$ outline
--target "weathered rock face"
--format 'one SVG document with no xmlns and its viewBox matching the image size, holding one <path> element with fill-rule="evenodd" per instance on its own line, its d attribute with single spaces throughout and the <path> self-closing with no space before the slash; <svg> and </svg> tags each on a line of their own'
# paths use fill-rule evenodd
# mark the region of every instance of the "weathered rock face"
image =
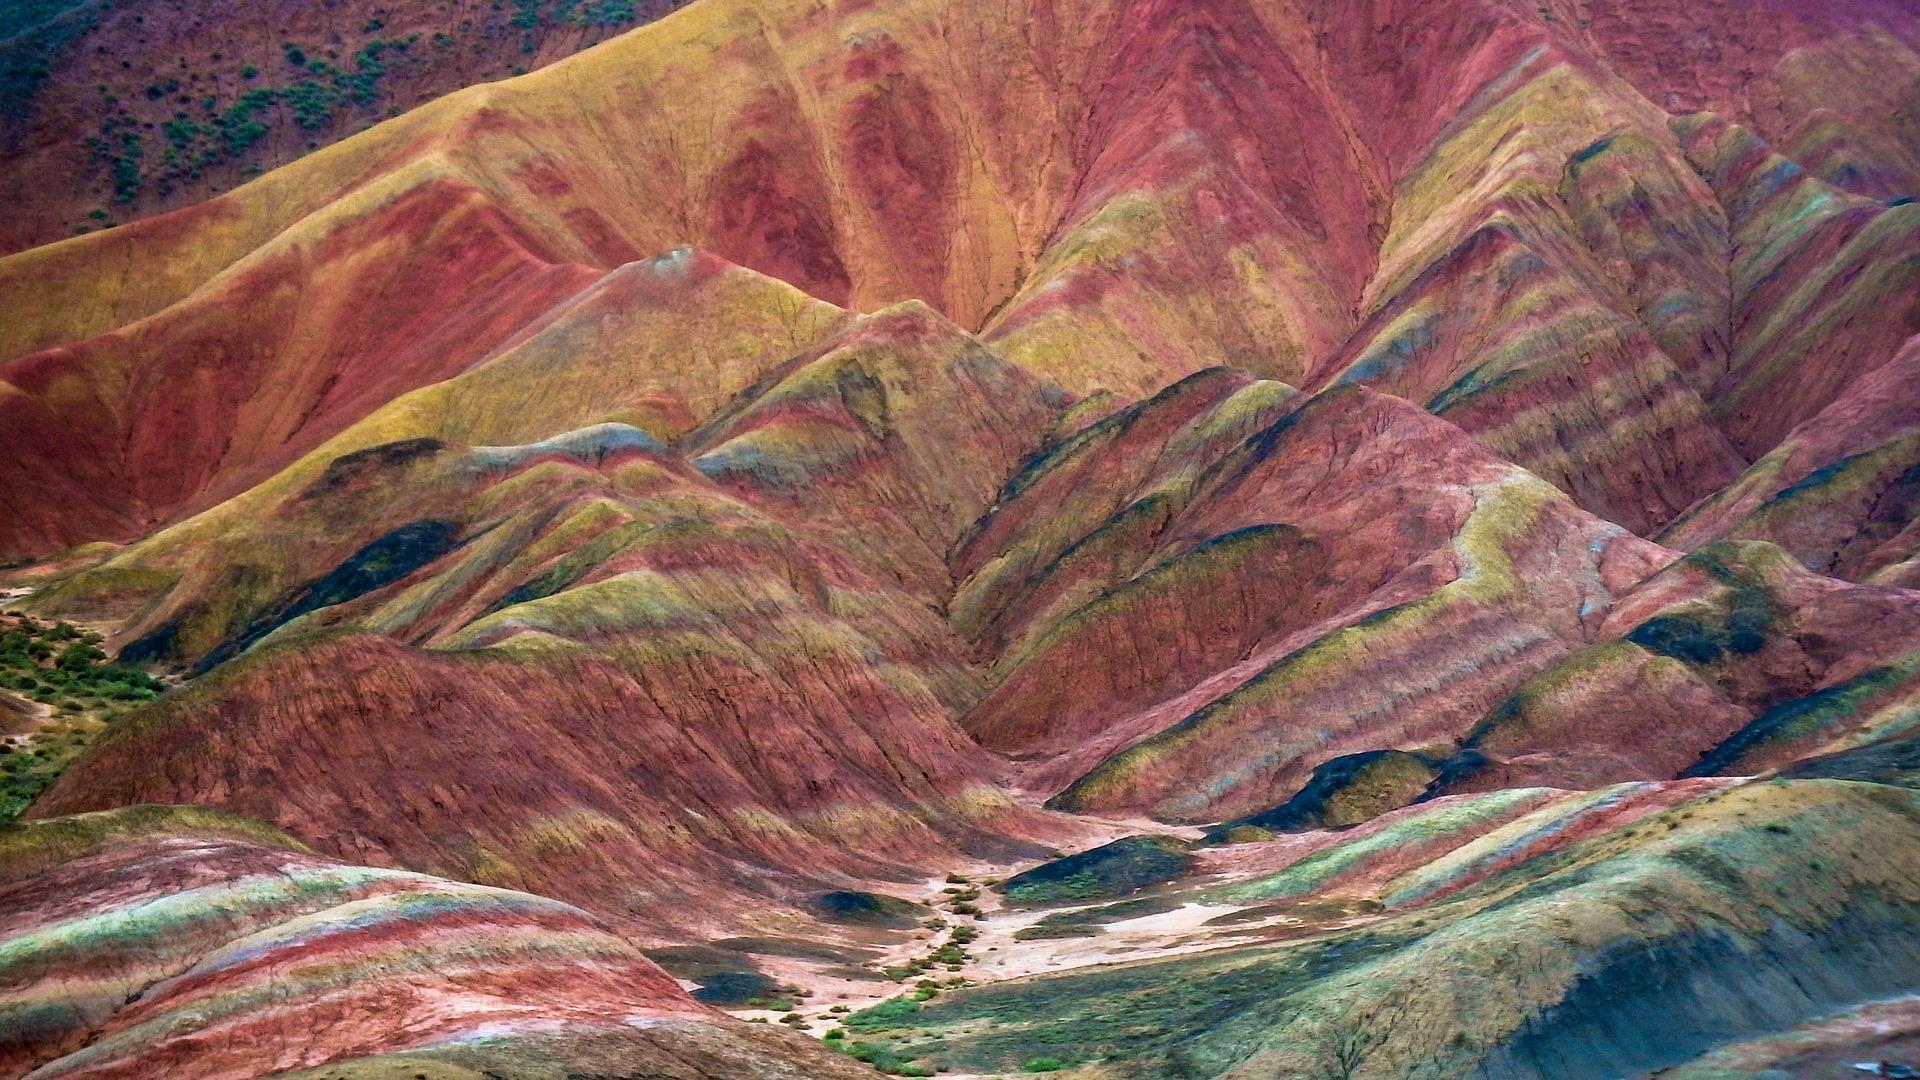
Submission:
<svg viewBox="0 0 1920 1080">
<path fill-rule="evenodd" d="M 128 537 L 256 486 L 325 443 L 342 452 L 429 433 L 413 416 L 436 409 L 431 437 L 474 442 L 531 442 L 567 429 L 573 416 L 629 422 L 667 438 L 842 322 L 846 315 L 783 284 L 684 250 L 601 274 L 530 253 L 510 226 L 465 195 L 436 202 L 430 190 L 409 197 L 416 206 L 400 221 L 347 217 L 309 251 L 285 250 L 262 256 L 167 310 L 98 339 L 23 357 L 7 365 L 5 379 L 17 391 L 0 402 L 18 442 L 0 467 L 22 499 L 0 544 L 40 548 L 82 537 Z M 391 273 L 417 286 L 388 305 Z M 697 349 L 708 361 L 690 369 L 683 358 Z M 84 515 L 67 527 L 47 515 Z"/>
<path fill-rule="evenodd" d="M 1896 1 L 1858 0 L 1834 4 L 1799 0 L 1768 5 L 1765 17 L 1753 17 L 1740 5 L 1716 1 L 1677 6 L 1642 0 L 1607 0 L 1582 6 L 1578 18 L 1611 69 L 1634 85 L 1652 103 L 1673 113 L 1714 110 L 1751 126 L 1825 182 L 1880 200 L 1911 194 L 1919 182 L 1909 90 L 1920 73 L 1912 11 Z"/>
<path fill-rule="evenodd" d="M 1686 154 L 1726 209 L 1733 255 L 1730 265 L 1734 320 L 1730 369 L 1709 395 L 1714 412 L 1737 449 L 1754 458 L 1775 446 L 1793 427 L 1832 403 L 1849 383 L 1888 362 L 1920 325 L 1920 309 L 1913 304 L 1920 209 L 1905 199 L 1888 204 L 1844 194 L 1815 179 L 1747 131 L 1708 113 L 1675 118 L 1671 125 Z"/>
<path fill-rule="evenodd" d="M 1621 600 L 1606 627 L 1607 640 L 1572 655 L 1529 681 L 1476 726 L 1433 790 L 1453 792 L 1528 785 L 1579 786 L 1680 775 L 1750 774 L 1861 736 L 1876 740 L 1873 700 L 1911 694 L 1912 655 L 1920 646 L 1920 617 L 1910 593 L 1846 584 L 1811 574 L 1777 548 L 1757 543 L 1715 543 L 1695 552 L 1650 578 Z"/>
<path fill-rule="evenodd" d="M 863 1070 L 800 1037 L 751 1028 L 695 1003 L 676 982 L 587 912 L 543 897 L 324 859 L 259 823 L 199 809 L 149 806 L 35 822 L 0 834 L 0 988 L 0 1069 L 46 1077 L 130 1078 L 168 1075 L 244 1078 L 322 1066 L 351 1069 L 358 1059 L 399 1055 L 417 1067 L 476 1065 L 497 1076 L 527 1076 L 526 1066 L 588 1068 L 610 1060 L 676 1077 L 865 1076 Z"/>
<path fill-rule="evenodd" d="M 1048 578 L 1080 577 L 1085 600 L 1013 657 L 1014 666 L 967 721 L 988 745 L 1021 756 L 1048 755 L 1027 778 L 1069 809 L 1142 809 L 1182 820 L 1212 820 L 1255 812 L 1285 800 L 1320 762 L 1346 751 L 1443 744 L 1457 737 L 1511 685 L 1590 639 L 1616 594 L 1673 556 L 1579 510 L 1553 488 L 1492 456 L 1458 429 L 1394 398 L 1348 386 L 1321 394 L 1202 466 L 1192 491 L 1140 500 L 1091 527 Z M 1129 675 L 1075 681 L 1045 678 L 1147 632 L 1171 636 L 1139 662 L 1123 650 L 1106 662 Z M 1046 498 L 1045 479 L 1003 499 L 1000 514 L 1018 514 L 1021 498 Z M 1395 695 L 1377 693 L 1382 670 L 1399 672 Z M 1119 537 L 1122 560 L 1102 555 L 1101 543 Z"/>
<path fill-rule="evenodd" d="M 1920 306 L 1915 13 L 1908 4 L 1249 0 L 705 1 L 528 76 L 451 94 L 179 212 L 0 258 L 0 554 L 7 607 L 84 624 L 0 638 L 0 771 L 40 783 L 0 903 L 0 1031 L 26 1031 L 4 1064 L 101 1075 L 836 1076 L 855 1066 L 702 1010 L 609 927 L 722 979 L 700 993 L 741 1006 L 802 970 L 853 1002 L 913 979 L 912 996 L 848 1023 L 853 1055 L 895 1071 L 1024 1069 L 1068 1047 L 1120 1075 L 1615 1075 L 1676 1065 L 1712 1048 L 1646 1017 L 1744 1040 L 1920 984 L 1909 949 L 1916 893 L 1911 788 L 1920 785 Z M 184 683 L 136 710 L 101 697 L 94 643 Z M 515 5 L 582 29 L 626 5 Z M 898 1034 L 919 1001 L 948 1046 Z M 955 985 L 1058 968 L 1066 975 L 996 988 Z"/>
<path fill-rule="evenodd" d="M 28 491 L 0 535 L 0 556 L 41 555 L 82 539 L 131 538 L 255 483 L 397 393 L 445 377 L 523 335 L 597 275 L 688 242 L 857 311 L 920 298 L 1017 364 L 1079 393 L 1103 387 L 1139 396 L 1222 361 L 1308 388 L 1362 380 L 1431 406 L 1603 515 L 1644 533 L 1724 483 L 1913 331 L 1914 212 L 1843 192 L 1814 174 L 1783 188 L 1700 121 L 1670 133 L 1665 96 L 1645 98 L 1667 65 L 1618 27 L 1639 17 L 1610 9 L 1598 21 L 1494 3 L 1397 3 L 1371 14 L 1270 0 L 1045 2 L 980 11 L 924 2 L 837 9 L 727 2 L 667 19 L 520 80 L 460 92 L 182 212 L 0 259 L 6 421 L 27 434 L 8 488 Z M 1913 15 L 1891 4 L 1867 18 L 1770 11 L 1750 51 L 1770 65 L 1828 42 L 1832 57 L 1786 79 L 1797 88 L 1868 85 L 1858 69 L 1912 39 Z M 1835 320 L 1850 320 L 1843 362 L 1797 363 Z M 1834 123 L 1878 148 L 1890 144 L 1882 112 L 1863 108 Z M 1722 105 L 1725 71 L 1695 63 L 1702 90 L 1700 104 Z M 806 345 L 794 327 L 764 327 L 792 351 Z"/>
<path fill-rule="evenodd" d="M 1758 461 L 1733 484 L 1698 506 L 1668 529 L 1663 540 L 1690 549 L 1715 538 L 1763 539 L 1782 546 L 1811 569 L 1843 578 L 1909 588 L 1920 583 L 1920 566 L 1915 563 L 1920 534 L 1914 527 L 1915 484 L 1920 482 L 1920 414 L 1907 391 L 1920 380 L 1920 339 L 1910 339 L 1890 362 L 1850 383 L 1838 398 L 1792 431 L 1782 443 Z"/>
<path fill-rule="evenodd" d="M 720 933 L 751 903 L 797 899 L 799 883 L 904 874 L 946 851 L 1015 852 L 1026 814 L 988 784 L 984 756 L 925 699 L 916 713 L 865 672 L 842 661 L 806 683 L 773 681 L 810 720 L 804 732 L 773 700 L 755 701 L 748 686 L 771 673 L 689 654 L 675 670 L 631 674 L 616 659 L 578 652 L 549 655 L 420 652 L 378 636 L 344 636 L 290 650 L 268 649 L 118 734 L 35 806 L 36 816 L 154 801 L 194 802 L 263 817 L 331 852 L 371 863 L 425 868 L 455 877 L 564 897 L 684 936 Z M 698 688 L 738 683 L 730 701 Z"/>
<path fill-rule="evenodd" d="M 947 582 L 942 554 L 1052 415 L 1044 389 L 922 306 L 908 305 L 866 317 L 775 371 L 673 449 L 638 427 L 611 421 L 533 444 L 453 448 L 450 438 L 515 436 L 532 414 L 574 399 L 617 410 L 591 352 L 562 362 L 514 355 L 398 402 L 238 501 L 138 544 L 48 596 L 80 606 L 109 602 L 121 576 L 179 574 L 168 602 L 129 628 L 129 651 L 215 664 L 265 642 L 177 699 L 180 709 L 130 724 L 35 811 L 40 814 L 155 801 L 213 804 L 273 821 L 331 853 L 565 896 L 685 936 L 723 928 L 756 898 L 791 899 L 822 882 L 903 874 L 941 857 L 1040 850 L 1028 842 L 1074 831 L 1019 807 L 993 784 L 997 766 L 950 718 L 979 694 L 978 678 L 934 607 Z M 496 365 L 541 364 L 547 395 L 492 422 L 462 405 L 502 386 L 529 390 Z M 247 591 L 198 576 L 207 537 L 235 552 L 274 553 L 246 570 Z M 434 647 L 424 650 L 369 633 L 300 640 L 326 626 L 372 630 Z"/>
</svg>

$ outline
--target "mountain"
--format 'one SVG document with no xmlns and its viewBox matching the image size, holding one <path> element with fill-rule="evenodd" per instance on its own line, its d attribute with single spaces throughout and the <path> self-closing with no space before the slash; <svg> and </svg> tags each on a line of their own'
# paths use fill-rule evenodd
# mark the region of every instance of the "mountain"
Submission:
<svg viewBox="0 0 1920 1080">
<path fill-rule="evenodd" d="M 749 1027 L 693 1002 L 668 975 L 587 913 L 546 898 L 327 860 L 256 824 L 206 811 L 147 806 L 18 827 L 6 837 L 7 935 L 4 1067 L 43 1076 L 134 1077 L 186 1070 L 202 1076 L 250 1076 L 269 1071 L 370 1075 L 381 1066 L 435 1068 L 438 1076 L 474 1076 L 530 1060 L 578 1067 L 685 1069 L 689 1064 L 724 1075 L 857 1076 L 866 1073 L 797 1037 Z"/>
<path fill-rule="evenodd" d="M 1069 1073 L 1081 1077 L 1811 1075 L 1869 1057 L 1918 1066 L 1919 768 L 1920 13 L 1905 3 L 1175 0 L 698 0 L 675 12 L 607 4 L 290 12 L 330 27 L 474 24 L 441 66 L 394 64 L 424 104 L 300 155 L 226 192 L 181 185 L 179 209 L 0 257 L 0 777 L 21 821 L 0 830 L 0 1061 L 9 1073 L 482 1077 Z M 97 36 L 186 16 L 42 5 L 8 49 L 92 12 Z M 238 56 L 265 24 L 211 4 L 195 42 Z M 432 97 L 481 75 L 515 36 L 540 70 Z M 8 167 L 52 192 L 71 166 L 49 155 Z M 83 96 L 66 66 L 33 81 L 36 102 Z"/>
<path fill-rule="evenodd" d="M 317 5 L 280 0 L 247 8 L 151 0 L 21 0 L 0 10 L 0 144 L 6 151 L 0 190 L 13 210 L 0 225 L 0 251 L 11 252 L 77 234 L 97 231 L 204 200 L 314 150 L 461 87 L 530 71 L 674 9 L 670 0 L 524 0 L 511 3 L 335 2 Z"/>
</svg>

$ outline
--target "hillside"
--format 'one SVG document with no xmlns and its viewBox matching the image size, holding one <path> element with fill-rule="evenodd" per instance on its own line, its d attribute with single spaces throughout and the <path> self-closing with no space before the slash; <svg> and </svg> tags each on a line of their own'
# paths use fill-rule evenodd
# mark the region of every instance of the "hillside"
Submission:
<svg viewBox="0 0 1920 1080">
<path fill-rule="evenodd" d="M 542 12 L 539 71 L 446 94 L 182 209 L 0 257 L 0 662 L 7 807 L 0 862 L 0 1063 L 38 1075 L 554 1076 L 911 1075 L 1581 1077 L 1829 1067 L 1869 1040 L 1899 1062 L 1919 1043 L 1920 812 L 1920 12 L 1902 3 L 1392 0 L 1362 8 L 1281 0 L 700 0 L 568 57 L 604 5 Z"/>
<path fill-rule="evenodd" d="M 79 233 L 97 231 L 204 200 L 278 166 L 458 88 L 532 71 L 673 9 L 673 0 L 515 0 L 510 5 L 476 0 L 300 3 L 281 0 L 247 6 L 154 0 L 18 0 L 0 6 L 0 188 L 10 210 L 0 221 L 0 252 L 12 252 Z"/>
</svg>

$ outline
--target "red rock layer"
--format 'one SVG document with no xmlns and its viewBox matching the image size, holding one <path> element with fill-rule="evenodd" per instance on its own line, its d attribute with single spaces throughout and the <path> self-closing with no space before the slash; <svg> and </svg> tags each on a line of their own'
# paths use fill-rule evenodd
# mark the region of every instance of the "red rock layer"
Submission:
<svg viewBox="0 0 1920 1080">
<path fill-rule="evenodd" d="M 1766 732 L 1752 752 L 1732 755 L 1715 751 L 1758 718 L 1796 701 L 1808 702 L 1899 665 L 1920 645 L 1920 596 L 1906 591 L 1855 585 L 1815 575 L 1770 544 L 1710 544 L 1647 580 L 1619 601 L 1602 630 L 1606 640 L 1547 668 L 1489 713 L 1466 739 L 1469 764 L 1442 778 L 1435 791 L 1483 791 L 1518 786 L 1592 787 L 1629 779 L 1660 779 L 1704 768 L 1707 773 L 1749 773 L 1808 754 L 1872 718 L 1874 710 L 1848 703 L 1803 732 Z"/>
<path fill-rule="evenodd" d="M 1809 568 L 1844 578 L 1908 587 L 1920 586 L 1920 568 L 1915 565 L 1920 535 L 1914 524 L 1916 468 L 1920 468 L 1920 412 L 1909 399 L 1910 389 L 1920 383 L 1920 338 L 1913 338 L 1890 362 L 1850 383 L 1837 399 L 1791 431 L 1783 442 L 1744 473 L 1739 480 L 1694 509 L 1668 529 L 1662 540 L 1676 547 L 1694 548 L 1717 538 L 1763 539 L 1784 547 Z"/>
<path fill-rule="evenodd" d="M 588 422 L 616 403 L 595 391 L 624 381 L 589 349 L 572 355 L 529 343 L 422 394 L 433 408 L 406 399 L 237 501 L 134 546 L 46 595 L 111 610 L 125 578 L 172 578 L 169 595 L 128 627 L 157 656 L 224 659 L 269 634 L 275 638 L 179 697 L 178 707 L 121 730 L 47 796 L 37 814 L 146 801 L 199 802 L 265 817 L 330 853 L 572 897 L 660 932 L 718 930 L 769 896 L 795 900 L 808 885 L 911 873 L 915 867 L 1073 832 L 1017 805 L 993 786 L 995 764 L 950 719 L 981 691 L 937 605 L 950 586 L 943 555 L 1055 414 L 1047 391 L 922 305 L 903 305 L 854 322 L 772 371 L 673 450 L 638 427 L 605 421 L 523 445 L 461 446 L 446 439 L 521 430 L 555 408 Z M 547 394 L 507 415 L 468 412 L 469 403 L 523 383 L 532 370 Z M 246 588 L 205 572 L 209 538 L 229 552 L 275 552 L 251 565 Z M 426 651 L 366 633 L 317 640 L 298 635 L 330 626 L 373 631 L 435 647 Z M 356 577 L 404 558 L 415 560 L 377 579 Z"/>
<path fill-rule="evenodd" d="M 23 356 L 0 365 L 0 424 L 10 435 L 0 467 L 0 554 L 50 550 L 88 539 L 127 539 L 244 490 L 400 394 L 455 374 L 595 279 L 594 271 L 553 258 L 464 184 L 442 183 L 414 187 L 377 218 L 348 218 L 310 242 L 261 252 L 167 310 L 90 339 Z"/>
<path fill-rule="evenodd" d="M 587 1069 L 609 1058 L 689 1077 L 860 1075 L 864 1071 L 803 1038 L 739 1023 L 693 1002 L 675 981 L 591 915 L 553 900 L 404 872 L 347 865 L 284 846 L 263 825 L 187 808 L 141 808 L 39 822 L 6 835 L 7 867 L 0 879 L 0 942 L 0 1068 L 43 1076 L 124 1080 L 174 1074 L 236 1080 L 399 1052 L 424 1067 L 438 1056 L 476 1054 L 493 1075 L 520 1076 L 529 1059 Z"/>
<path fill-rule="evenodd" d="M 1220 455 L 1202 471 L 1190 500 L 1173 501 L 1161 519 L 1134 509 L 1082 523 L 1087 549 L 1119 536 L 1110 556 L 1062 559 L 1053 574 L 1086 580 L 1089 599 L 1063 610 L 998 672 L 998 687 L 968 716 L 968 727 L 996 749 L 1042 759 L 1027 780 L 1048 793 L 1072 785 L 1056 802 L 1075 809 L 1129 809 L 1201 821 L 1270 806 L 1299 786 L 1313 766 L 1339 753 L 1385 745 L 1415 747 L 1456 737 L 1510 688 L 1597 629 L 1611 596 L 1665 561 L 1667 554 L 1581 512 L 1550 488 L 1492 457 L 1456 428 L 1392 398 L 1348 387 L 1323 395 Z M 997 513 L 1017 516 L 1021 497 L 1049 497 L 1041 482 L 1006 499 Z M 1378 697 L 1383 670 L 1399 671 L 1400 694 Z M 1088 680 L 1047 679 L 1046 673 L 1090 668 L 1104 674 Z M 1133 534 L 1129 517 L 1150 522 Z M 1130 651 L 1143 637 L 1155 647 Z"/>
<path fill-rule="evenodd" d="M 1881 199 L 1913 192 L 1920 182 L 1910 90 L 1920 73 L 1920 20 L 1911 6 L 1891 0 L 1777 0 L 1759 11 L 1721 1 L 1674 5 L 1642 0 L 1600 0 L 1579 6 L 1577 16 L 1583 30 L 1616 71 L 1656 105 L 1675 113 L 1713 109 L 1751 125 L 1830 183 Z"/>
<path fill-rule="evenodd" d="M 356 634 L 251 658 L 103 745 L 33 808 L 36 817 L 148 802 L 191 802 L 258 816 L 342 858 L 409 867 L 566 898 L 681 933 L 720 933 L 752 894 L 787 894 L 795 882 L 896 875 L 945 851 L 1006 844 L 993 829 L 1019 816 L 983 790 L 983 761 L 956 728 L 913 709 L 868 672 L 843 664 L 814 670 L 804 685 L 758 664 L 693 657 L 672 669 L 629 670 L 595 655 L 524 657 L 420 652 L 379 637 Z M 786 702 L 752 687 L 767 682 Z"/>
<path fill-rule="evenodd" d="M 0 555 L 43 554 L 77 540 L 130 537 L 244 488 L 389 397 L 480 357 L 587 275 L 690 242 L 859 310 L 921 298 L 1012 361 L 1080 393 L 1104 387 L 1139 396 L 1221 361 L 1304 386 L 1353 377 L 1415 396 L 1605 516 L 1645 532 L 1711 490 L 1838 391 L 1809 366 L 1853 373 L 1880 362 L 1898 339 L 1863 329 L 1842 365 L 1793 364 L 1821 325 L 1900 289 L 1914 229 L 1898 214 L 1839 248 L 1815 244 L 1837 281 L 1862 273 L 1881 284 L 1816 301 L 1772 327 L 1773 294 L 1734 289 L 1735 330 L 1722 333 L 1718 225 L 1710 201 L 1678 159 L 1663 114 L 1609 68 L 1665 72 L 1665 50 L 1641 65 L 1630 6 L 1591 17 L 1490 3 L 1399 2 L 1365 11 L 1264 0 L 1037 2 L 990 10 L 927 3 L 828 10 L 727 2 L 657 23 L 528 77 L 452 95 L 198 207 L 0 260 L 0 354 L 12 359 L 5 405 L 27 448 L 7 487 L 23 491 Z M 1863 85 L 1854 48 L 1877 17 L 1899 41 L 1911 26 L 1878 9 L 1821 20 L 1797 9 L 1754 16 L 1755 57 L 1829 41 L 1840 58 L 1791 77 L 1796 86 Z M 1775 425 L 1740 403 L 1773 390 L 1810 402 Z M 1678 83 L 1727 84 L 1721 63 L 1694 61 Z M 1740 385 L 1701 390 L 1728 350 Z M 1407 337 L 1432 307 L 1462 310 Z M 1779 383 L 1781 363 L 1823 386 Z"/>
</svg>

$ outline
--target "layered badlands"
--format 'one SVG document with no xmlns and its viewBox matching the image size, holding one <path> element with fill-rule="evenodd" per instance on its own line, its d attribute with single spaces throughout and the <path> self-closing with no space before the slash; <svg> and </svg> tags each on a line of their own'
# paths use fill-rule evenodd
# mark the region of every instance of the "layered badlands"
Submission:
<svg viewBox="0 0 1920 1080">
<path fill-rule="evenodd" d="M 119 660 L 179 676 L 182 685 L 113 724 L 1 837 L 0 1058 L 16 1073 L 267 1075 L 856 1075 L 867 1067 L 780 1028 L 808 1028 L 888 1072 L 1005 1072 L 1053 1062 L 1090 1076 L 1599 1076 L 1819 1056 L 1868 1017 L 1910 1032 L 1920 868 L 1912 794 L 1920 685 L 1920 337 L 1919 15 L 1903 4 L 1383 3 L 1364 8 L 1270 0 L 700 2 L 526 77 L 454 93 L 187 209 L 0 259 L 0 548 L 19 609 L 100 629 Z M 687 992 L 766 1018 L 778 1003 L 796 1023 L 741 1024 Z"/>
</svg>

